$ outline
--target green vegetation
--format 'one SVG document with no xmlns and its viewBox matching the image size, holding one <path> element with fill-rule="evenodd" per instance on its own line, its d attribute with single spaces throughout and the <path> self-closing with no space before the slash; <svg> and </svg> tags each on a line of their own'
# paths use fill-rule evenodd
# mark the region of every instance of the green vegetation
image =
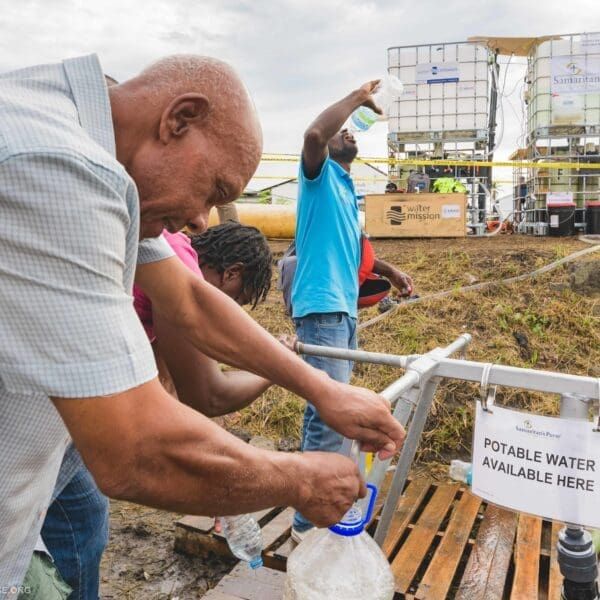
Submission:
<svg viewBox="0 0 600 600">
<path fill-rule="evenodd" d="M 600 299 L 575 293 L 568 286 L 569 274 L 564 266 L 541 276 L 509 285 L 500 285 L 468 293 L 457 292 L 443 299 L 404 306 L 360 333 L 360 346 L 367 350 L 400 354 L 422 353 L 451 342 L 465 331 L 474 336 L 467 357 L 472 360 L 600 377 Z M 575 239 L 532 238 L 523 236 L 498 236 L 490 239 L 442 240 L 375 240 L 374 245 L 378 256 L 400 267 L 413 277 L 417 291 L 422 297 L 443 290 L 455 290 L 472 282 L 494 280 L 530 272 L 586 246 Z M 449 460 L 470 455 L 473 401 L 478 395 L 478 386 L 471 383 L 447 380 L 439 387 L 418 452 L 416 468 L 427 469 L 429 474 L 445 474 Z M 269 391 L 251 407 L 226 420 L 233 426 L 248 429 L 253 433 L 279 438 L 300 436 L 303 402 L 288 392 L 276 388 Z M 548 414 L 556 414 L 558 407 L 557 396 L 500 387 L 496 401 L 507 406 Z M 291 322 L 284 314 L 279 293 L 274 284 L 266 304 L 250 313 L 273 334 L 292 332 Z M 380 391 L 402 374 L 401 370 L 366 364 L 356 366 L 353 382 Z M 363 322 L 379 314 L 374 306 L 360 313 Z M 275 254 L 284 250 L 288 242 L 273 242 Z M 589 260 L 600 259 L 599 252 L 588 256 Z"/>
</svg>

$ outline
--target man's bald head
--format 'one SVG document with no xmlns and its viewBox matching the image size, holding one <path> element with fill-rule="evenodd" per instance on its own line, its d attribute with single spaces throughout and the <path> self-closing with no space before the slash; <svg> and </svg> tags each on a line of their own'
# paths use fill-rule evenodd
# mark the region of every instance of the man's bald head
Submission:
<svg viewBox="0 0 600 600">
<path fill-rule="evenodd" d="M 254 105 L 246 87 L 232 67 L 222 61 L 209 57 L 190 55 L 174 55 L 152 64 L 136 77 L 110 89 L 118 157 L 135 180 L 140 194 L 143 238 L 158 233 L 161 222 L 173 230 L 200 213 L 209 211 L 211 207 L 237 198 L 258 166 L 262 149 L 262 134 Z"/>
</svg>

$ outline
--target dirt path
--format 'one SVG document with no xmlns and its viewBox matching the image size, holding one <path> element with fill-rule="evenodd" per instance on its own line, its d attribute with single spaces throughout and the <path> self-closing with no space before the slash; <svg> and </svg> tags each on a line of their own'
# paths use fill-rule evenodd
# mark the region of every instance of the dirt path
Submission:
<svg viewBox="0 0 600 600">
<path fill-rule="evenodd" d="M 206 560 L 179 554 L 173 551 L 174 523 L 179 515 L 124 502 L 112 501 L 109 545 L 102 559 L 100 596 L 102 600 L 198 600 L 226 574 L 233 568 L 234 562 L 215 558 Z"/>
</svg>

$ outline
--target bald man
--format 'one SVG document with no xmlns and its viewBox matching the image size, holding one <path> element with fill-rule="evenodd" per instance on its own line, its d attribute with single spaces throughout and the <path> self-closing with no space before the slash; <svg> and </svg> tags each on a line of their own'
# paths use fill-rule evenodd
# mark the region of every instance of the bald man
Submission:
<svg viewBox="0 0 600 600">
<path fill-rule="evenodd" d="M 262 149 L 261 130 L 248 92 L 231 67 L 214 59 L 182 55 L 162 60 L 128 81 L 108 89 L 96 55 L 14 71 L 0 76 L 0 256 L 0 587 L 0 597 L 15 598 L 30 560 L 66 447 L 72 439 L 100 489 L 108 496 L 175 511 L 207 515 L 252 512 L 268 506 L 293 506 L 321 527 L 337 521 L 366 488 L 355 465 L 345 457 L 323 453 L 290 454 L 267 452 L 244 444 L 205 417 L 171 397 L 158 382 L 151 347 L 132 306 L 131 292 L 134 278 L 152 301 L 153 310 L 201 351 L 222 362 L 256 373 L 310 400 L 328 425 L 386 457 L 399 449 L 405 432 L 390 415 L 388 402 L 370 391 L 337 383 L 295 356 L 255 323 L 235 302 L 191 273 L 172 253 L 160 233 L 165 228 L 174 233 L 197 214 L 206 219 L 211 208 L 232 201 L 241 193 L 258 164 Z"/>
</svg>

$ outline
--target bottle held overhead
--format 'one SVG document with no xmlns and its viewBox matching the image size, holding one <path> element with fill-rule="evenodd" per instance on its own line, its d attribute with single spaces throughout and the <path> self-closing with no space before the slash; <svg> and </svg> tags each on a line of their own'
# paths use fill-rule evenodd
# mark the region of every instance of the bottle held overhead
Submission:
<svg viewBox="0 0 600 600">
<path fill-rule="evenodd" d="M 382 78 L 380 83 L 372 95 L 375 103 L 382 111 L 381 116 L 370 108 L 365 106 L 360 106 L 351 114 L 348 127 L 353 133 L 367 131 L 377 121 L 387 120 L 393 101 L 401 95 L 403 91 L 403 84 L 398 78 L 392 75 L 387 75 Z"/>
</svg>

